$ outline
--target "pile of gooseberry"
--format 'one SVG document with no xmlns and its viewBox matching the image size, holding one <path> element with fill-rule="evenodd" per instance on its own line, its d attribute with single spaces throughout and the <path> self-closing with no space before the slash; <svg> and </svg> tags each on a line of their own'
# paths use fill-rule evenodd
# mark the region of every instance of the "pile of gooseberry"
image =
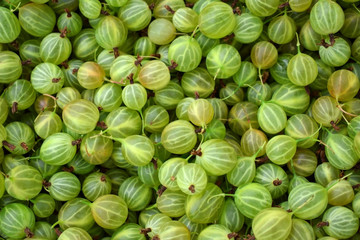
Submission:
<svg viewBox="0 0 360 240">
<path fill-rule="evenodd" d="M 360 240 L 359 221 L 360 209 L 360 0 L 1 0 L 0 5 L 0 239 L 25 240 L 295 240 Z"/>
</svg>

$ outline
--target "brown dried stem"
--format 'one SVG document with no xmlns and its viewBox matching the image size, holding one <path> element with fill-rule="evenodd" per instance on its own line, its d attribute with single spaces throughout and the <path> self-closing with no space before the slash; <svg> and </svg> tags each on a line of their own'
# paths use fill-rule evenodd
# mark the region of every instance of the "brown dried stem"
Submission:
<svg viewBox="0 0 360 240">
<path fill-rule="evenodd" d="M 23 141 L 20 145 L 24 150 L 29 151 L 29 149 L 26 143 L 24 142 Z"/>
<path fill-rule="evenodd" d="M 187 189 L 189 189 L 191 193 L 195 193 L 195 186 L 193 185 L 189 185 L 191 186 Z"/>
<path fill-rule="evenodd" d="M 282 184 L 282 180 L 279 180 L 278 178 L 274 180 L 273 183 L 274 186 L 280 186 Z"/>
<path fill-rule="evenodd" d="M 11 110 L 12 108 L 12 114 L 16 113 L 18 110 L 18 103 L 17 102 L 13 102 L 12 106 Z"/>
<path fill-rule="evenodd" d="M 175 14 L 175 11 L 168 5 L 164 5 L 164 8 L 172 14 Z"/>
<path fill-rule="evenodd" d="M 69 18 L 73 16 L 72 15 L 69 9 L 67 8 L 64 9 L 64 10 L 67 14 L 68 19 Z"/>
<path fill-rule="evenodd" d="M 321 221 L 323 222 L 320 222 L 315 226 L 319 228 L 326 226 L 329 226 L 329 222 L 325 221 Z"/>
<path fill-rule="evenodd" d="M 1 142 L 3 143 L 2 144 L 7 147 L 12 151 L 14 151 L 16 147 L 15 145 L 11 144 L 5 140 Z"/>
<path fill-rule="evenodd" d="M 82 140 L 81 138 L 73 141 L 72 140 L 72 144 L 73 146 L 81 144 Z"/>
</svg>

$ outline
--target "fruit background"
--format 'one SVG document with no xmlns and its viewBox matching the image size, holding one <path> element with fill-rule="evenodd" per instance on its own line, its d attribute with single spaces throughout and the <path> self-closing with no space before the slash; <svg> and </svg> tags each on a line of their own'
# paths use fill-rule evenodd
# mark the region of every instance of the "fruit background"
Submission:
<svg viewBox="0 0 360 240">
<path fill-rule="evenodd" d="M 314 240 L 359 239 L 360 195 L 360 0 L 73 0 L 0 0 L 0 239 L 73 240 Z"/>
</svg>

